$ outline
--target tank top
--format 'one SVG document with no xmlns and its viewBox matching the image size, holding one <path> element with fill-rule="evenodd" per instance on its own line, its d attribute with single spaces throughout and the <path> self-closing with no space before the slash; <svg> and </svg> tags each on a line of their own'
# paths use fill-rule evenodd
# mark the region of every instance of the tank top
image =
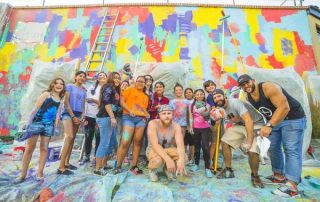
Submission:
<svg viewBox="0 0 320 202">
<path fill-rule="evenodd" d="M 163 133 L 162 133 L 160 121 L 158 121 L 158 131 L 157 135 L 158 139 L 158 144 L 162 146 L 164 148 L 175 147 L 176 145 L 175 140 L 173 134 L 173 124 L 170 125 L 167 136 L 165 137 Z"/>
<path fill-rule="evenodd" d="M 272 103 L 265 95 L 263 91 L 262 86 L 264 82 L 258 84 L 259 96 L 260 96 L 259 101 L 255 102 L 249 93 L 248 96 L 248 101 L 257 109 L 269 120 L 271 119 L 273 115 L 276 108 Z M 297 100 L 287 93 L 287 91 L 282 88 L 281 88 L 283 93 L 287 99 L 290 109 L 290 110 L 285 118 L 285 120 L 290 120 L 302 118 L 305 116 L 304 110 L 300 104 Z"/>
<path fill-rule="evenodd" d="M 56 118 L 56 116 L 60 103 L 60 99 L 59 101 L 55 101 L 50 94 L 50 97 L 46 98 L 45 100 L 38 111 L 37 112 L 33 120 L 33 122 L 39 122 L 45 124 L 53 124 Z"/>
</svg>

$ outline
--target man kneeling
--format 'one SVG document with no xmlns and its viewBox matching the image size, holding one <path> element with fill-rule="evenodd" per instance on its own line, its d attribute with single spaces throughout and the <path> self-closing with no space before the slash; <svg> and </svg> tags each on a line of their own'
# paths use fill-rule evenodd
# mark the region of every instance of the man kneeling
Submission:
<svg viewBox="0 0 320 202">
<path fill-rule="evenodd" d="M 161 105 L 158 110 L 159 115 L 159 119 L 156 119 L 149 122 L 148 129 L 148 134 L 149 144 L 146 153 L 149 162 L 148 166 L 149 170 L 150 180 L 154 182 L 158 181 L 158 178 L 156 170 L 163 167 L 164 172 L 168 178 L 172 180 L 174 177 L 174 172 L 176 175 L 181 174 L 187 174 L 185 168 L 185 151 L 182 132 L 181 133 L 181 128 L 178 123 L 173 122 L 173 110 L 170 106 L 166 105 Z"/>
<path fill-rule="evenodd" d="M 213 93 L 213 98 L 218 107 L 224 108 L 225 112 L 225 116 L 224 118 L 226 122 L 232 122 L 232 126 L 226 130 L 221 140 L 224 159 L 226 168 L 225 168 L 218 174 L 217 178 L 230 178 L 234 177 L 234 173 L 231 167 L 231 158 L 232 160 L 231 148 L 235 149 L 240 147 L 242 151 L 248 154 L 249 158 L 249 163 L 251 170 L 251 180 L 254 187 L 264 188 L 264 186 L 260 179 L 258 174 L 259 162 L 259 151 L 256 140 L 256 137 L 254 137 L 254 129 L 257 130 L 263 126 L 264 122 L 264 116 L 255 110 L 254 107 L 247 103 L 237 99 L 226 99 L 226 97 L 221 89 L 216 89 Z"/>
</svg>

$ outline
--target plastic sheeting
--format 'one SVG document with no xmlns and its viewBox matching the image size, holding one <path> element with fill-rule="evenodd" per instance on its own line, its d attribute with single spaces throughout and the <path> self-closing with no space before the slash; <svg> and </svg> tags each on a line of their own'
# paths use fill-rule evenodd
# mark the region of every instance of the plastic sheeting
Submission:
<svg viewBox="0 0 320 202">
<path fill-rule="evenodd" d="M 178 62 L 180 63 L 141 63 L 137 65 L 135 76 L 144 75 L 148 74 L 152 76 L 154 80 L 154 84 L 158 81 L 162 81 L 165 85 L 165 96 L 170 97 L 168 98 L 173 98 L 173 89 L 174 87 L 177 82 L 184 86 L 188 86 L 188 76 L 189 68 L 187 64 L 183 62 Z M 135 66 L 132 63 L 131 67 Z M 134 71 L 133 69 L 132 67 L 132 71 Z"/>
<path fill-rule="evenodd" d="M 73 60 L 69 62 L 65 63 L 51 63 L 43 62 L 35 59 L 32 71 L 28 86 L 26 93 L 21 100 L 21 120 L 19 126 L 19 128 L 26 124 L 29 118 L 31 112 L 37 100 L 43 91 L 47 89 L 50 83 L 54 78 L 59 77 L 63 78 L 66 83 L 72 82 L 75 72 L 76 67 L 78 60 Z"/>
<path fill-rule="evenodd" d="M 253 68 L 247 67 L 247 72 L 251 77 L 257 81 L 255 82 L 271 81 L 279 84 L 283 88 L 292 96 L 299 101 L 303 108 L 305 112 L 307 119 L 307 127 L 304 134 L 303 150 L 303 154 L 306 152 L 310 144 L 311 138 L 312 128 L 311 115 L 309 103 L 307 94 L 305 89 L 306 89 L 304 82 L 301 77 L 297 74 L 293 68 L 288 68 L 276 70 Z"/>
</svg>

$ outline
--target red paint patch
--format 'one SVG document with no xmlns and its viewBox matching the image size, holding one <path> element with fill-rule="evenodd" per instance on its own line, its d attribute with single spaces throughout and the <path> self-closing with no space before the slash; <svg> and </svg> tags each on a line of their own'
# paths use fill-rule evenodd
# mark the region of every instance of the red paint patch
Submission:
<svg viewBox="0 0 320 202">
<path fill-rule="evenodd" d="M 235 79 L 228 75 L 224 75 L 227 77 L 227 82 L 223 85 L 224 89 L 231 89 L 233 87 L 238 85 L 237 81 Z"/>
<path fill-rule="evenodd" d="M 101 11 L 101 9 L 97 8 L 93 8 L 95 7 L 91 8 L 84 8 L 83 15 L 84 16 L 90 16 L 91 12 L 97 12 L 97 13 Z"/>
<path fill-rule="evenodd" d="M 153 39 L 149 39 L 147 36 L 145 39 L 146 45 L 146 49 L 153 57 L 154 58 L 155 58 L 157 62 L 161 62 L 162 60 L 162 53 L 164 49 L 166 42 L 165 44 L 165 39 L 164 42 L 163 40 L 161 45 L 159 44 L 162 42 L 159 41 L 154 41 Z"/>
<path fill-rule="evenodd" d="M 302 40 L 297 32 L 293 32 L 296 44 L 299 54 L 303 54 L 305 51 L 305 45 L 303 40 Z"/>
<path fill-rule="evenodd" d="M 65 35 L 64 46 L 67 47 L 68 47 L 70 43 L 74 36 L 74 33 L 68 30 L 66 30 Z"/>
<path fill-rule="evenodd" d="M 4 136 L 9 135 L 9 129 L 7 128 L 0 128 L 0 136 Z"/>
<path fill-rule="evenodd" d="M 217 63 L 217 59 L 214 57 L 213 56 L 212 61 L 211 69 L 214 75 L 213 76 L 213 77 L 218 78 L 222 77 L 221 76 L 221 66 Z"/>
<path fill-rule="evenodd" d="M 265 45 L 265 38 L 260 34 L 262 33 L 257 33 L 255 36 L 257 40 L 257 42 L 261 45 Z"/>
<path fill-rule="evenodd" d="M 310 55 L 309 57 L 306 53 L 304 54 L 300 54 L 296 56 L 294 69 L 301 77 L 305 71 L 315 71 L 316 69 L 316 65 L 315 60 L 310 58 Z"/>
<path fill-rule="evenodd" d="M 69 11 L 68 15 L 68 19 L 72 18 L 76 18 L 77 14 L 77 10 L 74 8 L 70 8 Z"/>
<path fill-rule="evenodd" d="M 92 28 L 90 39 L 90 50 L 91 50 L 94 43 L 94 42 L 99 30 L 99 28 L 100 27 L 96 26 Z"/>
<path fill-rule="evenodd" d="M 262 17 L 263 15 L 267 22 L 273 22 L 280 23 L 281 21 L 281 17 L 283 17 L 298 13 L 298 10 L 294 10 L 286 9 L 288 10 L 272 9 L 261 9 Z"/>
<path fill-rule="evenodd" d="M 147 7 L 132 7 L 126 8 L 128 7 L 122 7 L 120 11 L 121 16 L 119 16 L 119 17 L 129 18 L 127 19 L 132 19 L 134 17 L 138 16 L 138 22 L 141 23 L 145 22 L 148 17 L 149 13 L 149 11 Z M 128 23 L 126 22 L 128 21 L 119 20 L 117 24 L 121 23 L 122 24 Z M 123 18 L 119 18 L 121 19 Z"/>
<path fill-rule="evenodd" d="M 254 67 L 258 67 L 257 62 L 256 64 L 255 58 L 251 55 L 247 57 L 246 58 L 246 64 L 249 66 Z"/>
<path fill-rule="evenodd" d="M 0 84 L 5 85 L 7 82 L 8 84 L 7 76 L 7 72 L 3 71 L 0 71 Z"/>
<path fill-rule="evenodd" d="M 268 57 L 269 64 L 276 69 L 282 69 L 284 67 L 282 63 L 276 60 L 275 55 L 274 57 L 274 53 L 273 55 L 269 56 Z"/>
<path fill-rule="evenodd" d="M 235 23 L 231 23 L 230 26 L 230 28 L 233 34 L 238 33 L 240 30 L 239 26 L 237 26 L 239 25 Z"/>
</svg>

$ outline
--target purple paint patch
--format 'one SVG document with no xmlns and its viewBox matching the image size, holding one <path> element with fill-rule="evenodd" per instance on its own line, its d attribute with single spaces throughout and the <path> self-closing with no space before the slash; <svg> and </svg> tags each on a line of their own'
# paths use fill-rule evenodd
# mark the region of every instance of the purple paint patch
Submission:
<svg viewBox="0 0 320 202">
<path fill-rule="evenodd" d="M 59 44 L 64 44 L 66 35 L 65 32 L 66 34 L 66 30 L 62 32 L 61 32 L 59 36 Z"/>
<path fill-rule="evenodd" d="M 169 32 L 174 33 L 176 31 L 177 15 L 175 14 L 171 15 L 169 15 L 167 20 L 163 20 L 163 23 L 161 27 L 165 30 Z"/>
<path fill-rule="evenodd" d="M 153 35 L 155 27 L 155 26 L 152 14 L 150 13 L 148 17 L 144 23 L 140 23 L 139 26 L 139 32 L 140 32 L 146 35 L 149 39 L 153 39 Z"/>
<path fill-rule="evenodd" d="M 103 21 L 103 17 L 98 17 L 97 12 L 91 12 L 90 15 L 90 17 L 86 24 L 86 27 L 96 26 L 100 26 L 101 24 L 102 19 Z"/>
<path fill-rule="evenodd" d="M 58 34 L 59 33 L 58 28 L 60 23 L 62 19 L 62 16 L 57 15 L 53 15 L 52 19 L 49 25 L 48 30 L 47 39 L 46 37 L 45 41 L 48 41 L 48 45 L 49 47 L 51 43 L 52 43 L 54 39 Z"/>
<path fill-rule="evenodd" d="M 46 22 L 47 18 L 47 14 L 48 10 L 46 9 L 41 10 L 39 13 L 36 14 L 35 18 L 35 22 L 37 22 L 41 23 Z"/>
<path fill-rule="evenodd" d="M 281 41 L 281 46 L 283 53 L 283 55 L 291 55 L 293 54 L 292 41 L 285 38 L 282 38 Z"/>
<path fill-rule="evenodd" d="M 266 45 L 260 45 L 259 48 L 259 50 L 263 52 L 263 53 L 267 53 L 268 51 L 265 46 Z"/>
<path fill-rule="evenodd" d="M 186 59 L 186 60 L 191 58 L 188 56 L 189 51 L 188 48 L 181 48 L 180 51 L 180 59 Z"/>
<path fill-rule="evenodd" d="M 135 45 L 134 45 L 130 47 L 129 50 L 133 56 L 135 54 L 139 51 L 139 48 Z"/>
<path fill-rule="evenodd" d="M 215 42 L 219 42 L 220 40 L 220 31 L 218 30 L 212 30 L 211 34 L 212 32 L 212 40 Z"/>
<path fill-rule="evenodd" d="M 89 40 L 83 40 L 79 47 L 80 48 L 76 48 L 72 49 L 71 53 L 70 51 L 70 56 L 72 59 L 81 58 L 82 61 L 85 61 L 85 57 L 87 53 L 87 45 L 86 45 L 88 41 Z"/>
<path fill-rule="evenodd" d="M 8 36 L 7 37 L 6 42 L 10 42 L 12 39 L 13 33 L 12 32 L 8 32 Z"/>
<path fill-rule="evenodd" d="M 190 33 L 192 28 L 192 13 L 193 12 L 189 11 L 184 14 L 185 15 L 180 15 L 178 16 L 180 29 L 180 35 L 181 33 L 181 32 L 188 33 Z"/>
</svg>

